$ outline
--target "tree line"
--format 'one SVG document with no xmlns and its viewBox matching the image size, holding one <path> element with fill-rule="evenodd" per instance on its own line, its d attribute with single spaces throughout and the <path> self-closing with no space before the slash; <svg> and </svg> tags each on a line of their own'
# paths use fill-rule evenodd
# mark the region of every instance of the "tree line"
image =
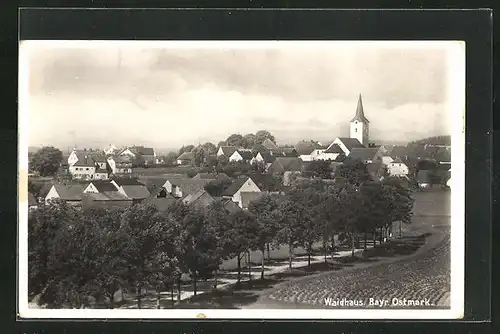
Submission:
<svg viewBox="0 0 500 334">
<path fill-rule="evenodd" d="M 242 261 L 245 256 L 250 257 L 250 251 L 262 251 L 261 278 L 265 276 L 264 267 L 271 248 L 286 246 L 289 250 L 289 270 L 296 247 L 303 247 L 308 255 L 309 263 L 316 245 L 320 244 L 325 260 L 334 253 L 339 242 L 347 243 L 352 250 L 352 256 L 363 240 L 366 249 L 368 236 L 372 236 L 374 244 L 384 241 L 384 237 L 391 231 L 393 222 L 411 223 L 412 198 L 409 191 L 396 178 L 388 178 L 381 182 L 370 181 L 363 164 L 340 171 L 334 183 L 316 179 L 299 181 L 284 194 L 267 194 L 249 204 L 249 210 L 226 211 L 222 201 L 217 201 L 203 209 L 175 202 L 164 212 L 159 212 L 152 203 L 135 204 L 127 208 L 74 207 L 60 200 L 53 200 L 31 213 L 29 219 L 29 294 L 41 303 L 56 307 L 79 307 L 90 304 L 89 297 L 105 301 L 110 308 L 115 307 L 114 295 L 119 289 L 136 297 L 137 308 L 141 308 L 145 289 L 155 289 L 157 294 L 157 307 L 160 307 L 160 291 L 170 291 L 172 300 L 180 300 L 182 274 L 189 274 L 196 295 L 198 281 L 212 278 L 216 289 L 222 261 L 237 258 L 238 283 L 242 277 Z"/>
</svg>

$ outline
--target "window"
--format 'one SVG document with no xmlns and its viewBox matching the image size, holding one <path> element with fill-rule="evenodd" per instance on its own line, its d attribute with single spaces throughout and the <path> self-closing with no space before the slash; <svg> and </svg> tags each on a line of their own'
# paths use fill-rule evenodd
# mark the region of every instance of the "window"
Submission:
<svg viewBox="0 0 500 334">
<path fill-rule="evenodd" d="M 355 128 L 355 132 L 357 133 L 357 128 Z"/>
</svg>

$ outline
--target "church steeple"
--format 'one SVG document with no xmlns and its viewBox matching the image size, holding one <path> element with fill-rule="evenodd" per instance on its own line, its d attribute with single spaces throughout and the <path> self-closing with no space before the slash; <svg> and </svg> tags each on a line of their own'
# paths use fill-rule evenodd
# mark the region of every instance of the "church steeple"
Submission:
<svg viewBox="0 0 500 334">
<path fill-rule="evenodd" d="M 360 93 L 358 100 L 357 108 L 356 109 L 356 113 L 354 117 L 350 122 L 350 138 L 358 139 L 359 142 L 364 145 L 368 145 L 369 135 L 369 120 L 365 117 L 364 112 L 361 94 Z"/>
<path fill-rule="evenodd" d="M 369 123 L 369 121 L 364 115 L 363 105 L 362 100 L 361 94 L 359 94 L 357 107 L 355 117 L 350 121 L 352 122 L 357 121 L 365 123 Z"/>
</svg>

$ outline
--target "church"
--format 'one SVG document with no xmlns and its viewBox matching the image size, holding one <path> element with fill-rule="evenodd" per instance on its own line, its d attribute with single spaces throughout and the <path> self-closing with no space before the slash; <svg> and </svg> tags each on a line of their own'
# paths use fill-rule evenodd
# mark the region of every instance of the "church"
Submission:
<svg viewBox="0 0 500 334">
<path fill-rule="evenodd" d="M 336 161 L 353 154 L 358 155 L 362 152 L 361 160 L 371 162 L 375 158 L 370 156 L 372 152 L 379 151 L 374 149 L 366 150 L 366 148 L 376 148 L 371 144 L 369 142 L 369 120 L 365 117 L 361 93 L 358 98 L 357 105 L 354 117 L 349 121 L 350 137 L 337 137 L 328 147 L 324 148 L 316 149 L 309 154 L 300 156 L 303 161 L 326 160 Z"/>
</svg>

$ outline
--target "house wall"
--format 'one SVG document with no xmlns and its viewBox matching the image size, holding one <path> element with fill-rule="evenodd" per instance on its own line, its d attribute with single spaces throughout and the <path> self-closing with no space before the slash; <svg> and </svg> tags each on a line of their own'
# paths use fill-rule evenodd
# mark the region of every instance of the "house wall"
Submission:
<svg viewBox="0 0 500 334">
<path fill-rule="evenodd" d="M 45 199 L 46 204 L 50 199 L 59 198 L 60 198 L 60 196 L 57 192 L 56 188 L 53 185 L 47 194 L 45 198 Z"/>
<path fill-rule="evenodd" d="M 78 158 L 75 152 L 76 151 L 72 151 L 69 157 L 68 158 L 68 165 L 71 166 L 77 162 L 78 160 Z"/>
<path fill-rule="evenodd" d="M 241 192 L 259 192 L 261 191 L 252 179 L 248 179 L 232 197 L 232 201 L 235 202 L 242 208 L 241 196 Z"/>
<path fill-rule="evenodd" d="M 388 165 L 393 161 L 395 160 L 392 157 L 388 156 L 382 156 L 382 163 L 386 165 Z"/>
<path fill-rule="evenodd" d="M 300 155 L 300 159 L 303 161 L 308 161 L 306 162 L 313 161 L 313 156 L 311 155 Z"/>
<path fill-rule="evenodd" d="M 115 160 L 111 157 L 109 158 L 107 159 L 109 160 L 107 160 L 110 167 L 113 173 L 117 173 L 115 172 L 116 170 L 116 164 Z"/>
<path fill-rule="evenodd" d="M 70 166 L 69 168 L 70 174 L 71 174 L 73 178 L 86 180 L 93 179 L 93 177 L 95 173 L 96 168 L 94 167 L 88 167 Z"/>
<path fill-rule="evenodd" d="M 99 193 L 98 189 L 91 183 L 84 189 L 83 193 Z"/>
<path fill-rule="evenodd" d="M 329 147 L 334 144 L 335 144 L 339 145 L 342 150 L 347 157 L 350 153 L 350 151 L 339 138 L 336 138 L 333 142 Z"/>
<path fill-rule="evenodd" d="M 235 162 L 243 160 L 243 157 L 236 151 L 229 157 L 229 161 Z"/>
<path fill-rule="evenodd" d="M 217 152 L 217 156 L 225 155 L 224 154 L 224 153 L 221 147 L 220 147 Z"/>
<path fill-rule="evenodd" d="M 339 153 L 324 153 L 320 154 L 315 157 L 313 157 L 313 160 L 334 160 L 338 157 Z"/>
<path fill-rule="evenodd" d="M 178 158 L 177 163 L 179 165 L 186 165 L 191 163 L 191 161 L 189 160 L 179 160 Z"/>
<path fill-rule="evenodd" d="M 408 167 L 403 163 L 390 163 L 387 167 L 387 168 L 389 175 L 394 176 L 403 176 L 408 175 L 409 171 Z"/>
<path fill-rule="evenodd" d="M 108 178 L 108 174 L 106 173 L 95 173 L 94 175 L 94 179 L 101 180 L 107 180 Z"/>
</svg>

